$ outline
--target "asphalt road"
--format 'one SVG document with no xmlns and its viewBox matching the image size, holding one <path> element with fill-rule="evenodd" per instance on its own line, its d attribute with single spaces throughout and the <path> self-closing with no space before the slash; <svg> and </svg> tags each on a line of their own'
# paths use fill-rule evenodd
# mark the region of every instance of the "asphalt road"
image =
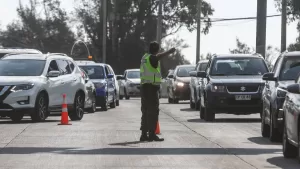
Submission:
<svg viewBox="0 0 300 169">
<path fill-rule="evenodd" d="M 110 168 L 127 169 L 132 168 L 141 169 L 139 168 L 186 169 L 192 168 L 199 169 L 243 169 L 262 168 L 273 169 L 277 168 L 292 169 L 299 169 L 300 165 L 296 159 L 284 159 L 282 155 L 282 147 L 280 143 L 276 144 L 271 143 L 260 135 L 260 122 L 259 115 L 244 116 L 224 115 L 216 115 L 216 122 L 210 123 L 199 120 L 199 112 L 190 110 L 188 103 L 174 104 L 167 104 L 167 100 L 161 98 L 160 115 L 161 137 L 165 138 L 165 142 L 150 142 L 142 143 L 138 142 L 140 134 L 140 100 L 135 98 L 130 100 L 122 100 L 119 107 L 103 112 L 99 111 L 93 114 L 86 114 L 81 122 L 74 122 L 68 126 L 58 126 L 60 116 L 49 117 L 45 123 L 31 123 L 29 119 L 25 119 L 21 124 L 12 124 L 9 119 L 0 119 L 0 169 L 7 169 L 65 169 L 69 168 L 76 169 L 90 168 L 88 169 Z"/>
</svg>

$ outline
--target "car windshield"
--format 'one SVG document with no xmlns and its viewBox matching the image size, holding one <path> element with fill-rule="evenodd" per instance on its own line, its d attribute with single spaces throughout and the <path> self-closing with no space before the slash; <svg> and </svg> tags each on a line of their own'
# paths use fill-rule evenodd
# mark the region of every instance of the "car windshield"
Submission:
<svg viewBox="0 0 300 169">
<path fill-rule="evenodd" d="M 104 79 L 105 77 L 105 75 L 104 70 L 102 66 L 90 66 L 86 65 L 88 66 L 78 66 L 81 68 L 86 72 L 90 79 Z"/>
<path fill-rule="evenodd" d="M 211 69 L 211 74 L 209 75 L 216 76 L 226 76 L 245 75 L 263 75 L 263 74 L 268 72 L 268 69 L 263 59 L 259 58 L 229 58 L 231 59 L 225 58 L 227 59 L 219 59 L 215 60 Z"/>
<path fill-rule="evenodd" d="M 41 60 L 21 59 L 8 59 L 6 60 L 0 60 L 0 76 L 40 76 L 43 72 L 45 65 L 45 60 Z"/>
<path fill-rule="evenodd" d="M 140 78 L 140 71 L 128 71 L 127 76 L 127 78 L 132 79 L 136 79 Z"/>
<path fill-rule="evenodd" d="M 190 77 L 189 72 L 190 72 L 194 70 L 195 70 L 195 66 L 191 66 L 189 67 L 182 67 L 178 68 L 177 75 L 179 77 Z"/>
<path fill-rule="evenodd" d="M 299 74 L 300 70 L 300 56 L 298 57 L 288 57 L 283 61 L 283 65 L 281 69 L 279 79 L 282 80 L 295 80 Z"/>
</svg>

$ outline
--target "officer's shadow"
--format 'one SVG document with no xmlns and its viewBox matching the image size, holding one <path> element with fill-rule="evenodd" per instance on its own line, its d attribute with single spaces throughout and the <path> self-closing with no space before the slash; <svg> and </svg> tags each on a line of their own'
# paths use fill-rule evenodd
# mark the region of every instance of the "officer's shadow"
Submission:
<svg viewBox="0 0 300 169">
<path fill-rule="evenodd" d="M 142 143 L 150 143 L 146 141 L 131 141 L 133 142 L 128 142 L 114 143 L 109 144 L 109 145 L 114 146 L 130 146 Z"/>
</svg>

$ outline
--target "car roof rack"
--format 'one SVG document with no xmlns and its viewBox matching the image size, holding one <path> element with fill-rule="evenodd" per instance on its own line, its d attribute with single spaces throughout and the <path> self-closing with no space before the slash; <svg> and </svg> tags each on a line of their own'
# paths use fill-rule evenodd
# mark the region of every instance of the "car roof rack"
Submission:
<svg viewBox="0 0 300 169">
<path fill-rule="evenodd" d="M 54 56 L 57 55 L 69 57 L 69 56 L 63 53 L 50 53 L 48 52 L 46 57 Z"/>
<path fill-rule="evenodd" d="M 23 52 L 25 53 L 21 52 L 23 53 L 8 53 L 4 55 L 1 59 L 2 59 L 9 56 L 15 55 L 28 54 L 39 54 L 41 53 L 37 53 Z"/>
</svg>

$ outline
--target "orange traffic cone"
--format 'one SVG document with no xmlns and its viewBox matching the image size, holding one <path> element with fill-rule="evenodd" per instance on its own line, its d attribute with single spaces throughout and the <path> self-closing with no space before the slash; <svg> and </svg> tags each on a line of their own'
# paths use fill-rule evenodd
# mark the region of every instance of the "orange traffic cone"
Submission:
<svg viewBox="0 0 300 169">
<path fill-rule="evenodd" d="M 160 128 L 159 121 L 157 121 L 157 126 L 156 127 L 155 134 L 160 134 Z"/>
<path fill-rule="evenodd" d="M 66 94 L 63 94 L 63 101 L 62 108 L 61 119 L 61 123 L 58 125 L 71 125 L 71 123 L 69 123 L 68 111 L 66 101 Z"/>
</svg>

